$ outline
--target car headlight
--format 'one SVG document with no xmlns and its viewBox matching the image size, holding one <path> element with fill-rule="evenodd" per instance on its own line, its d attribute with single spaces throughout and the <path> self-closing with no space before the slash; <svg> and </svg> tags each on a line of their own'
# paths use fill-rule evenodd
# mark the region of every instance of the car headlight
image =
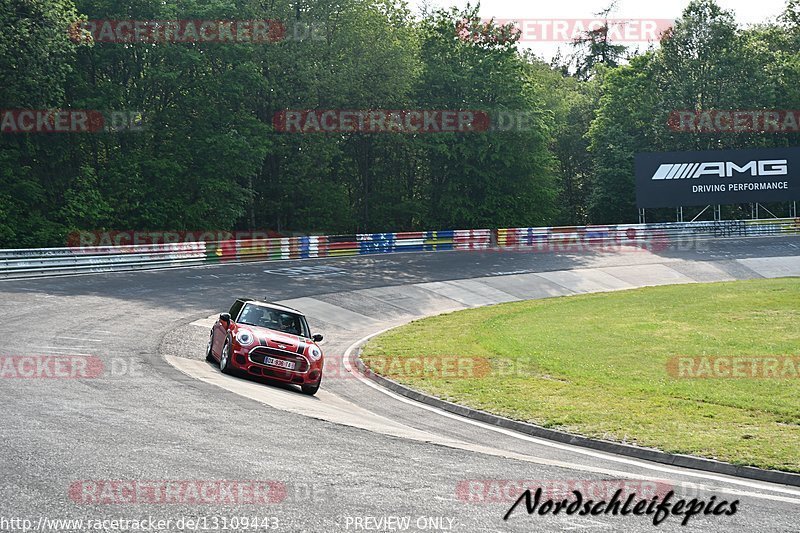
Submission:
<svg viewBox="0 0 800 533">
<path fill-rule="evenodd" d="M 254 335 L 249 331 L 244 329 L 240 329 L 236 335 L 236 340 L 240 345 L 244 346 L 248 346 L 252 344 L 255 340 Z"/>
<path fill-rule="evenodd" d="M 321 350 L 317 347 L 316 346 L 312 346 L 309 351 L 309 354 L 311 358 L 315 361 L 320 359 L 322 355 L 322 354 Z"/>
</svg>

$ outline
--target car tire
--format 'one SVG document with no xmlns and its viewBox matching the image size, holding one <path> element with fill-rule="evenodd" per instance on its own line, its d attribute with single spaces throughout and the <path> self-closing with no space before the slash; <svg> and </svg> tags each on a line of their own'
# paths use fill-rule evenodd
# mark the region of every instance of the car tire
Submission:
<svg viewBox="0 0 800 533">
<path fill-rule="evenodd" d="M 206 360 L 209 362 L 216 363 L 216 359 L 214 357 L 212 352 L 213 338 L 213 331 L 212 329 L 209 339 L 206 352 Z"/>
<path fill-rule="evenodd" d="M 311 395 L 311 396 L 315 395 L 318 390 L 319 390 L 321 383 L 321 377 L 320 379 L 316 384 L 310 385 L 301 385 L 301 389 L 304 394 Z"/>
<path fill-rule="evenodd" d="M 230 363 L 230 342 L 226 339 L 225 343 L 222 350 L 220 357 L 220 362 L 219 364 L 221 372 L 225 374 L 232 374 L 234 370 Z"/>
</svg>

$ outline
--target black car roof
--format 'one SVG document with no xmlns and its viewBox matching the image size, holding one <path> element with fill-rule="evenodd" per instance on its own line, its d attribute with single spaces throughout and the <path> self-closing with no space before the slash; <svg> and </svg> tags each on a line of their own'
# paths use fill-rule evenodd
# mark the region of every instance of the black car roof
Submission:
<svg viewBox="0 0 800 533">
<path fill-rule="evenodd" d="M 303 313 L 296 309 L 283 305 L 253 298 L 240 298 L 243 302 L 257 305 L 261 307 L 265 307 L 281 311 L 286 311 L 294 313 L 299 315 L 304 316 Z"/>
</svg>

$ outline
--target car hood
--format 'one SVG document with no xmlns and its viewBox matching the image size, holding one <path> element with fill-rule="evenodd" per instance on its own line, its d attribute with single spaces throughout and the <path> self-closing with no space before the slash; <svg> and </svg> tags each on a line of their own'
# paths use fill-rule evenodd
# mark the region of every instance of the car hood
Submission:
<svg viewBox="0 0 800 533">
<path fill-rule="evenodd" d="M 307 346 L 314 343 L 310 340 L 298 336 L 280 332 L 270 329 L 252 326 L 245 326 L 253 333 L 258 343 L 263 346 L 299 353 L 304 353 Z"/>
</svg>

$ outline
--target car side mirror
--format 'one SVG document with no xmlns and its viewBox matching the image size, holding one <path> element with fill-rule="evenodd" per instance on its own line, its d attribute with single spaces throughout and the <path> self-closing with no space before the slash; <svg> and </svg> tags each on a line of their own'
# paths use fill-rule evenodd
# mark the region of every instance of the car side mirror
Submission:
<svg viewBox="0 0 800 533">
<path fill-rule="evenodd" d="M 312 336 L 312 340 L 315 342 L 319 342 L 323 340 L 323 335 L 317 334 L 316 334 Z"/>
<path fill-rule="evenodd" d="M 219 316 L 219 320 L 222 322 L 230 323 L 231 317 L 229 313 L 221 313 Z"/>
</svg>

